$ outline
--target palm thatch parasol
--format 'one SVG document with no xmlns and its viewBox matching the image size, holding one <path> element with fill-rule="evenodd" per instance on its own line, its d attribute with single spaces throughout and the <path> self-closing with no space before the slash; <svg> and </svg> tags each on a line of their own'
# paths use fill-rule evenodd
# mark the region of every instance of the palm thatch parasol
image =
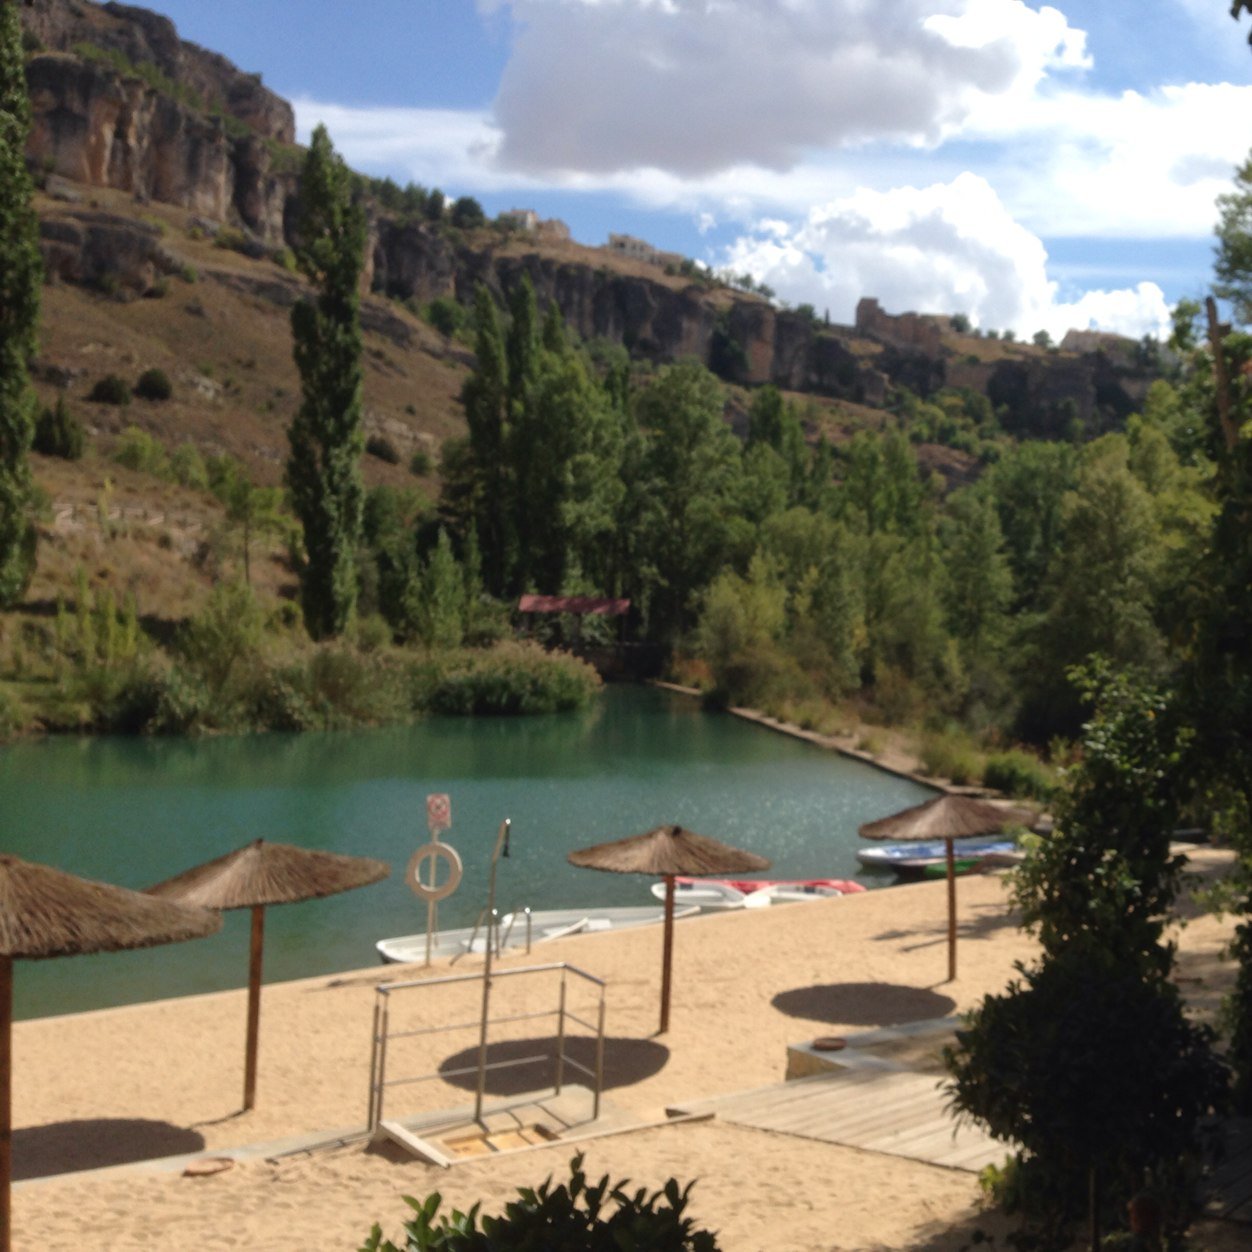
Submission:
<svg viewBox="0 0 1252 1252">
<path fill-rule="evenodd" d="M 244 1112 L 255 1106 L 256 1073 L 265 906 L 319 898 L 374 883 L 388 876 L 390 868 L 386 863 L 369 858 L 337 854 L 259 840 L 147 889 L 151 896 L 216 910 L 252 908 L 244 1096 Z"/>
<path fill-rule="evenodd" d="M 949 914 L 948 936 L 949 958 L 948 982 L 956 978 L 956 897 L 954 840 L 1000 833 L 1014 826 L 1029 826 L 1037 817 L 1030 809 L 1004 806 L 961 794 L 944 794 L 914 807 L 860 826 L 859 833 L 863 838 L 907 842 L 945 841 Z"/>
<path fill-rule="evenodd" d="M 658 1034 L 668 1031 L 673 938 L 674 876 L 695 876 L 759 871 L 770 868 L 770 861 L 756 854 L 735 848 L 677 825 L 665 825 L 639 835 L 600 844 L 570 853 L 567 859 L 574 866 L 621 873 L 638 873 L 664 877 L 666 887 L 660 1024 Z"/>
<path fill-rule="evenodd" d="M 11 1170 L 12 961 L 17 958 L 32 959 L 139 948 L 206 936 L 221 928 L 221 918 L 215 913 L 153 898 L 140 893 L 71 875 L 50 867 L 30 863 L 8 854 L 0 854 L 0 1252 L 8 1252 L 11 1244 L 10 1180 Z"/>
</svg>

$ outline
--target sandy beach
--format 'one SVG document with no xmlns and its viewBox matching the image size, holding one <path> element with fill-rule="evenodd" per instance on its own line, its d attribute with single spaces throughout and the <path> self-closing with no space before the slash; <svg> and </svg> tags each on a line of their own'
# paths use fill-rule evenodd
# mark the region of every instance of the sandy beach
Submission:
<svg viewBox="0 0 1252 1252">
<path fill-rule="evenodd" d="M 447 975 L 445 967 L 390 966 L 264 988 L 257 1109 L 240 1115 L 245 993 L 236 991 L 20 1023 L 14 1037 L 14 1244 L 21 1249 L 356 1249 L 376 1219 L 396 1238 L 406 1212 L 401 1196 L 442 1192 L 446 1204 L 497 1211 L 517 1188 L 565 1171 L 574 1148 L 564 1143 L 437 1168 L 392 1147 L 353 1142 L 287 1155 L 255 1156 L 208 1177 L 124 1161 L 196 1152 L 211 1154 L 318 1133 L 359 1130 L 366 1123 L 373 1010 L 379 981 Z M 1002 878 L 961 878 L 958 979 L 946 978 L 946 887 L 942 881 L 903 886 L 837 899 L 686 920 L 676 927 L 672 1029 L 657 1038 L 661 928 L 559 939 L 500 963 L 503 970 L 538 962 L 565 961 L 607 982 L 605 1100 L 625 1122 L 661 1122 L 667 1106 L 782 1081 L 789 1045 L 960 1013 L 1004 986 L 1034 950 L 1008 907 Z M 691 1212 L 730 1250 L 927 1249 L 956 1252 L 975 1227 L 997 1228 L 981 1210 L 976 1176 L 969 1172 L 727 1123 L 716 1118 L 630 1131 L 584 1144 L 589 1174 L 628 1175 L 637 1185 L 659 1187 L 669 1175 L 695 1182 Z M 427 1073 L 474 1063 L 481 980 L 394 994 L 394 1024 L 474 1023 L 457 1033 L 420 1036 L 393 1050 L 392 1073 Z M 1180 978 L 1198 1012 L 1212 1012 L 1229 976 L 1219 956 L 1231 923 L 1198 916 L 1180 931 Z M 398 1087 L 386 1111 L 396 1116 L 472 1103 L 472 1076 Z M 554 982 L 531 976 L 498 980 L 492 1008 L 503 1015 L 554 1006 Z M 552 1034 L 549 1018 L 501 1027 L 493 1056 Z M 1224 854 L 1201 850 L 1196 867 L 1219 869 Z M 488 1095 L 497 1098 L 518 1079 L 493 1075 Z"/>
</svg>

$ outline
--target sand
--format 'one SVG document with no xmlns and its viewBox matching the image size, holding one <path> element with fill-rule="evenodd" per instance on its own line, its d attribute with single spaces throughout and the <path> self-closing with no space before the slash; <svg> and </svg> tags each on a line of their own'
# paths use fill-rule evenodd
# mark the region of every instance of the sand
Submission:
<svg viewBox="0 0 1252 1252">
<path fill-rule="evenodd" d="M 318 1132 L 359 1129 L 366 1123 L 372 1019 L 379 981 L 446 975 L 450 970 L 392 966 L 264 988 L 257 1109 L 241 1115 L 244 992 L 236 991 L 20 1023 L 14 1039 L 14 1244 L 19 1249 L 355 1249 L 376 1219 L 395 1238 L 407 1211 L 400 1196 L 442 1192 L 446 1204 L 497 1211 L 517 1188 L 565 1171 L 573 1151 L 568 1143 L 476 1160 L 443 1171 L 394 1149 L 355 1142 L 294 1155 L 250 1158 L 206 1177 L 124 1162 L 191 1152 L 214 1152 Z M 1035 950 L 1010 911 L 1001 877 L 961 878 L 958 978 L 946 978 L 946 886 L 941 882 L 895 887 L 861 895 L 681 921 L 676 930 L 671 1030 L 657 1038 L 661 928 L 562 939 L 500 963 L 503 971 L 542 960 L 567 962 L 606 982 L 606 1101 L 627 1122 L 661 1121 L 667 1105 L 782 1081 L 788 1044 L 960 1013 L 1002 988 Z M 690 1211 L 732 1252 L 762 1249 L 958 1249 L 977 1226 L 992 1230 L 974 1174 L 711 1120 L 637 1130 L 585 1144 L 588 1168 L 657 1188 L 671 1175 L 695 1182 Z M 393 1050 L 390 1073 L 413 1074 L 475 1061 L 481 980 L 392 994 L 396 1027 L 467 1022 L 460 1032 L 419 1036 Z M 1230 925 L 1201 915 L 1180 933 L 1183 988 L 1205 1012 L 1213 1010 L 1229 974 L 1218 956 Z M 472 1077 L 395 1088 L 386 1109 L 391 1116 L 462 1105 L 474 1098 Z M 492 1004 L 502 1014 L 555 1008 L 552 976 L 501 977 Z M 553 1021 L 545 1017 L 502 1028 L 502 1041 L 547 1037 Z M 596 1003 L 573 980 L 570 1006 L 592 1019 Z M 1222 855 L 1203 851 L 1196 863 L 1218 868 Z"/>
</svg>

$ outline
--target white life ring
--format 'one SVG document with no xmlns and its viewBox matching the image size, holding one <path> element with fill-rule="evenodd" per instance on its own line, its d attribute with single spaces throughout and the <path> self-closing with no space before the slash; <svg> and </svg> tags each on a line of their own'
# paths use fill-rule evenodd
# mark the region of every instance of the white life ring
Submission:
<svg viewBox="0 0 1252 1252">
<path fill-rule="evenodd" d="M 428 901 L 439 901 L 451 895 L 460 883 L 462 875 L 462 861 L 453 846 L 433 841 L 419 848 L 409 860 L 405 873 L 405 880 L 414 894 Z M 448 877 L 442 884 L 436 884 L 436 867 L 432 864 L 430 884 L 422 879 L 421 870 L 425 862 L 437 859 L 445 861 L 448 868 Z"/>
</svg>

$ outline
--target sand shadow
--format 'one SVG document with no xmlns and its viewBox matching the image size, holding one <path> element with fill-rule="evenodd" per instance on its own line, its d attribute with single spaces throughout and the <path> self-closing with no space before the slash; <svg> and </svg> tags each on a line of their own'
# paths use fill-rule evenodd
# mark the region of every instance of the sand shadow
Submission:
<svg viewBox="0 0 1252 1252">
<path fill-rule="evenodd" d="M 884 1027 L 948 1016 L 956 1009 L 955 1001 L 932 990 L 885 983 L 842 983 L 803 987 L 779 993 L 771 1002 L 772 1006 L 787 1015 L 816 1022 L 871 1027 Z"/>
<path fill-rule="evenodd" d="M 965 940 L 973 941 L 990 938 L 1003 929 L 1019 929 L 1021 925 L 1020 914 L 1015 910 L 1007 910 L 1004 906 L 983 904 L 966 906 L 964 913 L 958 903 L 957 926 L 958 942 Z M 912 938 L 917 942 L 901 946 L 901 951 L 907 952 L 947 942 L 947 918 L 932 925 L 921 927 L 915 926 L 905 929 L 898 928 L 881 932 L 873 937 L 877 942 L 892 942 Z"/>
<path fill-rule="evenodd" d="M 488 1043 L 487 1065 L 508 1064 L 511 1068 L 487 1069 L 485 1091 L 493 1096 L 512 1096 L 554 1085 L 556 1036 L 533 1038 Z M 615 1037 L 604 1039 L 603 1086 L 605 1090 L 633 1085 L 658 1073 L 669 1059 L 669 1049 L 654 1041 Z M 474 1046 L 449 1056 L 440 1064 L 439 1073 L 450 1085 L 473 1091 L 477 1084 L 478 1047 Z M 565 1039 L 566 1056 L 593 1073 L 595 1068 L 595 1039 L 583 1035 Z M 564 1078 L 565 1083 L 592 1086 L 594 1081 L 590 1074 L 567 1063 Z M 541 1057 L 539 1061 L 517 1064 L 528 1057 Z M 456 1074 L 458 1069 L 469 1073 Z"/>
<path fill-rule="evenodd" d="M 59 1122 L 14 1130 L 12 1152 L 14 1180 L 30 1179 L 201 1151 L 206 1146 L 203 1136 L 191 1130 L 165 1122 L 142 1119 L 118 1119 L 99 1118 Z"/>
</svg>

